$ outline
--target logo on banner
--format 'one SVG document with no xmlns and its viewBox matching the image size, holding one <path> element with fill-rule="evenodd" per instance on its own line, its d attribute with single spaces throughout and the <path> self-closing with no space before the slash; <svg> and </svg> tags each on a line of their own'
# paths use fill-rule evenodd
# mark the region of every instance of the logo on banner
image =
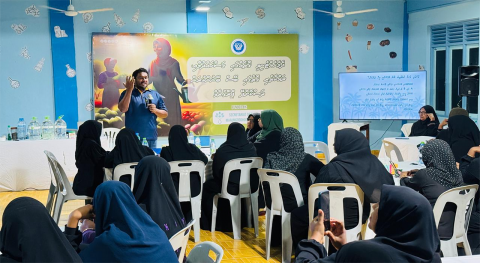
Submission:
<svg viewBox="0 0 480 263">
<path fill-rule="evenodd" d="M 243 54 L 246 50 L 246 42 L 241 39 L 236 39 L 232 41 L 231 45 L 231 49 L 234 54 L 239 55 Z"/>
</svg>

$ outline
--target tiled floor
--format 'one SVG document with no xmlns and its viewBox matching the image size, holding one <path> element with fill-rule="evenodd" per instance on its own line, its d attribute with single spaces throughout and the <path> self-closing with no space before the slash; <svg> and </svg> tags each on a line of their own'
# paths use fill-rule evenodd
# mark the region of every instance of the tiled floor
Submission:
<svg viewBox="0 0 480 263">
<path fill-rule="evenodd" d="M 201 241 L 212 241 L 220 245 L 224 250 L 224 256 L 222 262 L 226 263 L 231 262 L 239 263 L 244 262 L 266 262 L 265 257 L 265 216 L 261 216 L 259 219 L 259 237 L 255 239 L 254 228 L 244 228 L 242 231 L 242 240 L 233 240 L 233 233 L 212 232 L 201 230 Z M 23 196 L 28 196 L 36 199 L 45 204 L 47 199 L 48 191 L 44 190 L 42 191 L 5 192 L 0 192 L 0 219 L 3 214 L 4 209 L 9 202 L 18 197 Z M 63 207 L 61 216 L 59 226 L 64 226 L 67 220 L 68 214 L 75 209 L 85 204 L 84 201 L 71 201 L 66 203 Z M 281 247 L 271 247 L 271 259 L 267 262 L 277 262 L 281 261 Z M 187 248 L 187 254 L 195 245 L 192 231 L 190 235 L 190 239 Z M 2 223 L 0 221 L 0 228 Z"/>
</svg>

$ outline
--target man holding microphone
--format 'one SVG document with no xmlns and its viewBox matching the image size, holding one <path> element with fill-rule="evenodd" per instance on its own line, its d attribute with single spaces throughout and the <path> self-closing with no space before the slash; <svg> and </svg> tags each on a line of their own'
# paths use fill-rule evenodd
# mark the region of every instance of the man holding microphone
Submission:
<svg viewBox="0 0 480 263">
<path fill-rule="evenodd" d="M 149 75 L 147 70 L 143 68 L 139 68 L 133 72 L 132 76 L 127 76 L 125 86 L 126 90 L 121 93 L 118 106 L 121 112 L 125 113 L 125 126 L 133 130 L 140 135 L 140 138 L 146 138 L 150 148 L 155 148 L 157 139 L 157 117 L 164 118 L 168 117 L 168 112 L 164 102 L 159 93 L 146 87 L 149 85 Z"/>
</svg>

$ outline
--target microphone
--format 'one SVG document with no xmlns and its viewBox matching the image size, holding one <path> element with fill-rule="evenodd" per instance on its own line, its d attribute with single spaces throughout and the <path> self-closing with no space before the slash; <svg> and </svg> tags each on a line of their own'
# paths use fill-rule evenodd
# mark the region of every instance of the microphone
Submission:
<svg viewBox="0 0 480 263">
<path fill-rule="evenodd" d="M 152 104 L 153 102 L 153 98 L 151 94 L 148 94 L 148 104 Z"/>
</svg>

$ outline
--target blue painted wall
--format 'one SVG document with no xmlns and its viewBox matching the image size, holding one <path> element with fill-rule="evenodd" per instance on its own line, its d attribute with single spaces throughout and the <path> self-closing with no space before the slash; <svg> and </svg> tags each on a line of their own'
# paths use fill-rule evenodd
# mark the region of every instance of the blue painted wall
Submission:
<svg viewBox="0 0 480 263">
<path fill-rule="evenodd" d="M 434 8 L 451 5 L 453 4 L 457 4 L 461 2 L 476 1 L 478 0 L 407 0 L 408 7 L 407 10 L 410 14 L 410 12 L 415 12 L 422 11 Z"/>
</svg>

